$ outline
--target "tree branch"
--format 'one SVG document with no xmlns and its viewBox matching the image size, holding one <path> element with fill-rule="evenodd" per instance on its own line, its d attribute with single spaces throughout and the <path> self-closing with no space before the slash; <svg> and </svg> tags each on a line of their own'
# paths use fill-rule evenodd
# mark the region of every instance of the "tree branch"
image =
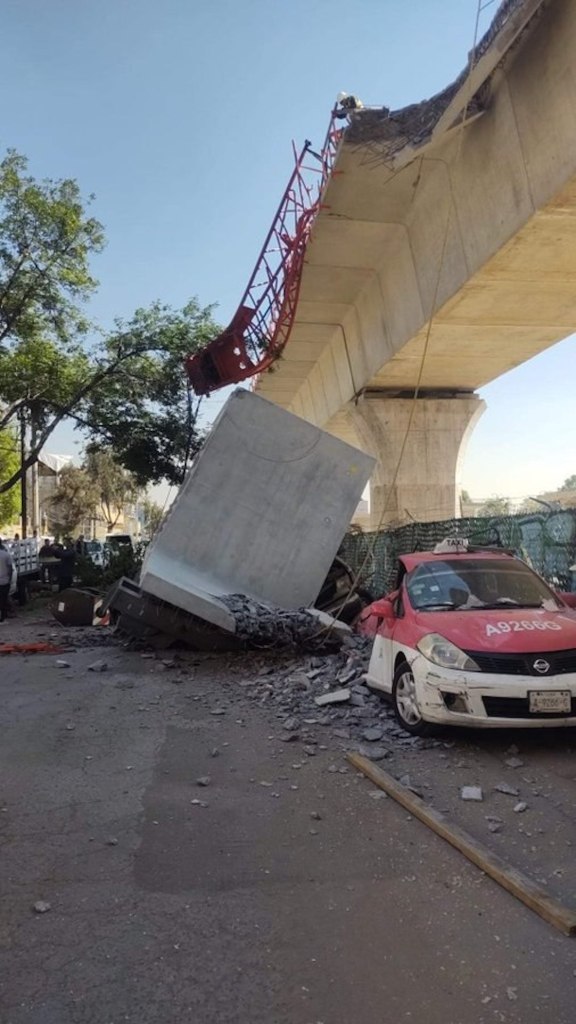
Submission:
<svg viewBox="0 0 576 1024">
<path fill-rule="evenodd" d="M 35 444 L 26 457 L 18 470 L 14 472 L 8 480 L 0 484 L 0 494 L 7 492 L 19 482 L 28 469 L 37 462 L 40 453 L 46 442 L 61 421 L 69 415 L 77 404 L 101 383 L 113 374 L 122 363 L 133 356 L 145 351 L 145 347 L 140 347 L 120 355 L 106 367 L 93 375 L 91 379 L 82 386 L 65 406 L 61 407 L 57 413 L 41 432 L 38 437 Z"/>
</svg>

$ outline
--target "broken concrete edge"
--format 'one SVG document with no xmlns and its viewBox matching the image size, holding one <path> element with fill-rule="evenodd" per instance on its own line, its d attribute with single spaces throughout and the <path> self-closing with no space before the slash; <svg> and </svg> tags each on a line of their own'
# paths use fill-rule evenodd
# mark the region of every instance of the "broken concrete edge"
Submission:
<svg viewBox="0 0 576 1024">
<path fill-rule="evenodd" d="M 182 641 L 198 649 L 212 649 L 219 636 L 224 643 L 227 636 L 232 643 L 261 648 L 337 648 L 351 631 L 348 625 L 315 608 L 292 611 L 275 607 L 269 603 L 259 602 L 240 594 L 226 595 L 212 604 L 205 616 L 195 615 L 147 592 L 129 579 L 123 578 L 115 584 L 104 598 L 102 607 L 118 618 L 123 631 L 135 638 L 145 640 L 157 633 Z M 225 612 L 217 623 L 213 621 L 216 604 Z"/>
</svg>

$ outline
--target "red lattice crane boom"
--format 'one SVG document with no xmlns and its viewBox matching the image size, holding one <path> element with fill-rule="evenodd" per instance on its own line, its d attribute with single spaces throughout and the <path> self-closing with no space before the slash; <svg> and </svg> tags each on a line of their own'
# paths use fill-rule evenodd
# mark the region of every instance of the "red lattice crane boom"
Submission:
<svg viewBox="0 0 576 1024">
<path fill-rule="evenodd" d="M 333 114 L 321 153 L 314 153 L 308 140 L 298 155 L 294 149 L 295 166 L 249 282 L 238 308 L 228 327 L 210 342 L 204 350 L 189 357 L 186 363 L 188 378 L 196 394 L 205 395 L 227 385 L 234 384 L 253 376 L 270 367 L 287 343 L 295 315 L 305 254 L 313 222 L 320 208 L 323 191 L 332 169 L 342 133 Z"/>
</svg>

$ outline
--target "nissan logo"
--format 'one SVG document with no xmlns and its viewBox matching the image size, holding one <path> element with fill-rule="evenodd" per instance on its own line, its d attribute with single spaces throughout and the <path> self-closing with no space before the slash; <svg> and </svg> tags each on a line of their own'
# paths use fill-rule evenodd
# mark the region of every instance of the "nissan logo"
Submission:
<svg viewBox="0 0 576 1024">
<path fill-rule="evenodd" d="M 550 663 L 544 659 L 538 659 L 533 662 L 533 668 L 537 673 L 542 675 L 547 674 L 550 670 Z"/>
</svg>

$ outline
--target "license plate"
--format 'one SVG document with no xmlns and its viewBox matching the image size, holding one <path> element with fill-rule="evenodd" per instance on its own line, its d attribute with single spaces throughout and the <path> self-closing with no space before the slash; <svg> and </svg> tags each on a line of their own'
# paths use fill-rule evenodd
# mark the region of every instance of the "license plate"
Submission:
<svg viewBox="0 0 576 1024">
<path fill-rule="evenodd" d="M 529 711 L 532 713 L 569 713 L 571 710 L 571 691 L 546 691 L 536 690 L 529 692 Z"/>
</svg>

